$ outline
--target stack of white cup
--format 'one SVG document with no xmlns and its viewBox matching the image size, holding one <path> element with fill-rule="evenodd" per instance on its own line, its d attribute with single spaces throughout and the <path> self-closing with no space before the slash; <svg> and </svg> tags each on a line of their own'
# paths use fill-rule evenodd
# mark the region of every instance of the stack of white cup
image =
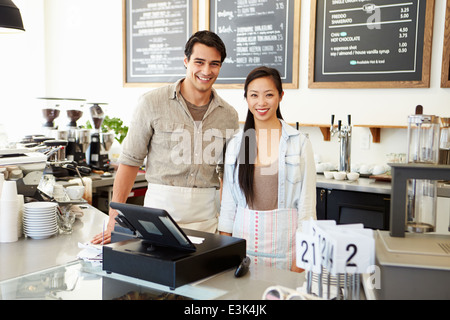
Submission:
<svg viewBox="0 0 450 320">
<path fill-rule="evenodd" d="M 19 218 L 19 204 L 17 190 L 17 186 L 15 181 L 4 181 L 3 175 L 1 175 L 0 180 L 2 185 L 1 189 L 0 202 L 0 243 L 8 243 L 18 241 L 18 234 L 19 226 L 18 228 Z"/>
</svg>

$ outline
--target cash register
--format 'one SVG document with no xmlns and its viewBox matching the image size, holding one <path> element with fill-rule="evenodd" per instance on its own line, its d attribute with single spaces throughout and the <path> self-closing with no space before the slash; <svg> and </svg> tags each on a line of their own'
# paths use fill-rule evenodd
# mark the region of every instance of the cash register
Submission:
<svg viewBox="0 0 450 320">
<path fill-rule="evenodd" d="M 246 256 L 246 241 L 242 239 L 210 233 L 180 228 L 167 211 L 155 208 L 144 207 L 136 205 L 111 202 L 110 207 L 118 211 L 117 222 L 123 227 L 131 231 L 127 239 L 103 246 L 103 270 L 149 281 L 167 286 L 171 289 L 211 276 L 223 271 L 239 266 Z"/>
</svg>

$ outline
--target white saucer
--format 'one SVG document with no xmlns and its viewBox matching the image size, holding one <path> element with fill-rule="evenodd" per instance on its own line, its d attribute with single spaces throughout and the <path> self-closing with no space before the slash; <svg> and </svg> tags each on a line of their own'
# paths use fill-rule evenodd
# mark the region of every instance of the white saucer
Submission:
<svg viewBox="0 0 450 320">
<path fill-rule="evenodd" d="M 45 229 L 57 227 L 57 222 L 55 221 L 53 222 L 52 222 L 44 224 L 24 224 L 24 228 L 29 229 Z"/>
<path fill-rule="evenodd" d="M 34 235 L 28 234 L 26 234 L 26 236 L 36 240 L 46 239 L 52 237 L 55 233 L 56 235 L 56 232 L 52 234 L 42 235 L 38 235 L 32 234 Z"/>
<path fill-rule="evenodd" d="M 43 212 L 32 212 L 24 211 L 23 214 L 30 217 L 42 217 L 56 215 L 56 210 L 51 210 L 53 211 Z"/>
<path fill-rule="evenodd" d="M 24 208 L 27 209 L 40 209 L 51 208 L 55 208 L 57 205 L 57 203 L 53 202 L 31 202 L 24 204 Z"/>
<path fill-rule="evenodd" d="M 57 227 L 57 223 L 55 222 L 56 223 L 44 224 L 34 224 L 30 225 L 28 224 L 24 224 L 23 228 L 27 230 L 36 230 L 51 229 Z"/>
<path fill-rule="evenodd" d="M 53 213 L 57 211 L 56 208 L 52 208 L 54 209 L 48 209 L 50 210 L 45 209 L 37 210 L 23 210 L 23 212 L 31 215 L 48 214 Z"/>
</svg>

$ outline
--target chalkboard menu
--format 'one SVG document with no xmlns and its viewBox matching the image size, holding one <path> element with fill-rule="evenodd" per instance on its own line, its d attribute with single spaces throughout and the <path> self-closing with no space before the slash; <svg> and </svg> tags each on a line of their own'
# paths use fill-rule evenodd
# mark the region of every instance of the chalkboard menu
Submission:
<svg viewBox="0 0 450 320">
<path fill-rule="evenodd" d="M 311 22 L 309 88 L 386 87 L 429 87 L 434 0 L 320 0 L 312 1 Z"/>
<path fill-rule="evenodd" d="M 185 76 L 186 72 L 183 64 L 185 43 L 193 33 L 197 31 L 198 25 L 198 0 L 123 0 L 124 26 L 124 78 L 125 86 L 151 86 L 163 83 L 171 83 Z"/>
<path fill-rule="evenodd" d="M 443 52 L 442 69 L 441 78 L 441 88 L 450 88 L 450 0 L 447 0 L 446 14 L 445 23 L 444 39 Z"/>
<path fill-rule="evenodd" d="M 300 0 L 209 0 L 207 4 L 207 12 L 209 12 L 209 29 L 219 35 L 226 45 L 227 51 L 227 57 L 221 69 L 219 77 L 216 81 L 216 87 L 242 87 L 249 72 L 262 65 L 275 68 L 279 71 L 283 81 L 284 88 L 298 88 L 298 69 L 300 14 Z"/>
</svg>

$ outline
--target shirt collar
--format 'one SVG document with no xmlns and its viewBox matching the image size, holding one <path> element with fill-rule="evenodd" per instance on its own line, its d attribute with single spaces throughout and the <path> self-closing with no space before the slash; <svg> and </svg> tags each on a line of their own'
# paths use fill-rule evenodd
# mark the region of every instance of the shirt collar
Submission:
<svg viewBox="0 0 450 320">
<path fill-rule="evenodd" d="M 176 100 L 179 98 L 179 94 L 181 96 L 180 90 L 181 86 L 181 82 L 183 82 L 185 78 L 181 78 L 183 79 L 179 79 L 177 82 L 170 84 L 169 96 L 170 94 L 169 99 Z M 209 106 L 209 110 L 217 107 L 224 107 L 223 103 L 219 96 L 214 88 L 213 87 L 211 92 L 213 97 Z"/>
<path fill-rule="evenodd" d="M 294 128 L 290 125 L 285 122 L 284 120 L 280 119 L 279 119 L 282 125 L 282 137 L 286 140 L 291 136 L 299 135 L 300 133 L 299 131 Z"/>
<path fill-rule="evenodd" d="M 169 92 L 170 96 L 169 98 L 173 100 L 179 99 L 178 95 L 182 96 L 181 95 L 180 90 L 181 86 L 181 82 L 186 78 L 182 78 L 175 82 L 176 83 L 171 84 L 171 88 Z M 218 97 L 219 97 L 216 92 L 216 91 L 213 87 L 212 90 L 212 95 L 213 97 L 210 104 L 210 108 L 212 106 L 217 107 L 215 106 L 223 107 L 223 105 Z"/>
</svg>

